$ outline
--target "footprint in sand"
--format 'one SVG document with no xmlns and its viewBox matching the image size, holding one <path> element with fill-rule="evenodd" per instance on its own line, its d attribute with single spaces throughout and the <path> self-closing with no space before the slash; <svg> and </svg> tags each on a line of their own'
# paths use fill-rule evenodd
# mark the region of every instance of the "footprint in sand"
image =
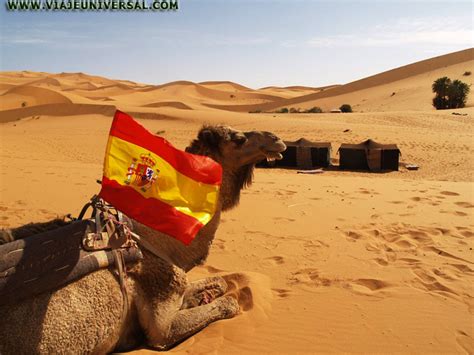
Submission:
<svg viewBox="0 0 474 355">
<path fill-rule="evenodd" d="M 306 268 L 292 273 L 292 277 L 290 279 L 292 283 L 309 285 L 315 287 L 325 286 L 326 287 L 331 286 L 336 280 L 331 280 L 327 278 L 321 277 L 318 270 L 313 268 Z"/>
<path fill-rule="evenodd" d="M 457 260 L 472 264 L 474 264 L 473 263 L 469 261 L 462 258 L 456 256 L 450 253 L 444 251 L 436 247 L 432 246 L 429 246 L 424 248 L 424 250 L 430 251 L 435 253 L 440 256 Z"/>
<path fill-rule="evenodd" d="M 280 217 L 274 217 L 273 220 L 280 221 L 293 222 L 296 220 L 292 218 Z"/>
<path fill-rule="evenodd" d="M 474 232 L 466 230 L 465 231 L 461 231 L 460 233 L 463 237 L 467 238 L 471 238 L 474 237 Z"/>
<path fill-rule="evenodd" d="M 414 244 L 409 241 L 405 239 L 403 239 L 395 242 L 396 245 L 403 249 L 414 249 L 417 247 Z"/>
<path fill-rule="evenodd" d="M 447 191 L 442 191 L 440 192 L 442 195 L 451 196 L 459 196 L 459 194 L 455 192 Z"/>
<path fill-rule="evenodd" d="M 378 195 L 379 193 L 373 190 L 366 189 L 364 188 L 360 188 L 358 192 L 358 193 L 365 194 Z"/>
<path fill-rule="evenodd" d="M 472 337 L 467 333 L 461 330 L 457 330 L 456 335 L 456 340 L 460 347 L 464 349 L 465 350 L 467 354 L 473 354 L 474 352 L 474 341 Z"/>
<path fill-rule="evenodd" d="M 240 306 L 243 311 L 247 311 L 253 308 L 253 296 L 251 288 L 247 286 L 249 282 L 248 278 L 243 274 L 236 273 L 221 276 L 226 280 L 228 287 L 226 294 L 236 298 Z"/>
<path fill-rule="evenodd" d="M 320 240 L 313 240 L 306 242 L 304 245 L 305 248 L 319 248 L 324 247 L 328 248 L 329 246 L 328 244 Z"/>
<path fill-rule="evenodd" d="M 467 216 L 468 216 L 468 214 L 464 212 L 460 211 L 453 211 L 441 210 L 440 213 L 446 214 L 450 214 L 462 217 Z"/>
<path fill-rule="evenodd" d="M 386 260 L 381 258 L 375 258 L 374 261 L 379 265 L 384 266 L 386 266 L 390 263 Z"/>
<path fill-rule="evenodd" d="M 456 205 L 460 207 L 467 208 L 474 208 L 474 204 L 473 204 L 469 202 L 455 202 Z"/>
<path fill-rule="evenodd" d="M 357 232 L 352 231 L 349 231 L 344 233 L 344 234 L 348 239 L 348 240 L 352 241 L 356 241 L 360 239 L 364 239 L 364 236 L 361 234 Z"/>
<path fill-rule="evenodd" d="M 432 269 L 432 272 L 437 276 L 447 281 L 455 281 L 459 279 L 459 278 L 455 276 L 450 274 L 447 270 L 436 269 Z"/>
<path fill-rule="evenodd" d="M 425 290 L 431 292 L 446 292 L 455 295 L 459 294 L 439 281 L 436 276 L 430 275 L 428 271 L 421 269 L 414 269 L 413 272 L 416 276 L 412 283 L 414 287 L 420 289 Z"/>
<path fill-rule="evenodd" d="M 284 263 L 285 263 L 285 261 L 283 257 L 281 256 L 272 256 L 274 257 L 269 257 L 265 259 L 272 261 L 270 262 L 272 262 L 278 265 L 280 265 Z"/>
<path fill-rule="evenodd" d="M 404 213 L 397 215 L 400 217 L 406 217 L 413 216 L 416 214 L 412 213 Z"/>
<path fill-rule="evenodd" d="M 472 269 L 468 266 L 464 264 L 448 264 L 453 267 L 459 271 L 465 274 L 473 274 L 474 272 L 474 270 Z"/>
<path fill-rule="evenodd" d="M 297 193 L 297 191 L 289 190 L 280 190 L 276 192 L 277 195 L 284 196 L 293 195 Z"/>
<path fill-rule="evenodd" d="M 356 289 L 360 289 L 360 287 L 357 287 L 357 285 L 362 287 L 371 291 L 378 291 L 385 288 L 390 286 L 390 284 L 384 281 L 376 279 L 357 279 L 352 282 L 352 287 L 356 287 Z M 366 291 L 368 290 L 363 290 Z"/>
<path fill-rule="evenodd" d="M 274 288 L 272 290 L 276 295 L 277 297 L 282 298 L 286 298 L 290 296 L 291 292 L 291 290 L 286 289 L 282 289 Z"/>
<path fill-rule="evenodd" d="M 214 240 L 213 245 L 214 246 L 220 249 L 220 250 L 224 250 L 226 249 L 225 242 L 224 240 L 220 239 L 219 240 L 218 238 Z"/>
</svg>

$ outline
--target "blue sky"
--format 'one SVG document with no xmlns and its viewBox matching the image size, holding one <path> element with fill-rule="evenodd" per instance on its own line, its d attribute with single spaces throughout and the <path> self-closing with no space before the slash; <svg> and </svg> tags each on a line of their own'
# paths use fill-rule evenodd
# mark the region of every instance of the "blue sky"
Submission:
<svg viewBox="0 0 474 355">
<path fill-rule="evenodd" d="M 179 10 L 174 12 L 7 12 L 4 5 L 6 0 L 0 0 L 0 64 L 1 70 L 27 70 L 53 72 L 83 72 L 118 79 L 125 79 L 155 84 L 178 80 L 204 81 L 209 80 L 230 80 L 255 88 L 271 85 L 298 85 L 319 86 L 337 83 L 345 83 L 386 70 L 420 60 L 474 46 L 473 6 L 471 1 L 379 1 L 253 0 L 179 0 Z"/>
</svg>

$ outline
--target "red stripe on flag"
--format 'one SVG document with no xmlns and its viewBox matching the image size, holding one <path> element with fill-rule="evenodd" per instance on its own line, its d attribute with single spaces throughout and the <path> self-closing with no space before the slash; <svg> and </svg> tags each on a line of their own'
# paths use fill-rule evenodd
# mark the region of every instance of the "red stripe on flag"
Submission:
<svg viewBox="0 0 474 355">
<path fill-rule="evenodd" d="M 102 188 L 99 195 L 105 200 L 110 203 L 118 210 L 125 211 L 129 215 L 139 222 L 149 227 L 164 233 L 181 241 L 186 245 L 189 245 L 199 231 L 204 225 L 196 219 L 180 212 L 171 206 L 161 201 L 154 198 L 145 198 L 138 192 L 131 187 L 122 185 L 103 176 L 102 181 Z"/>
<path fill-rule="evenodd" d="M 117 110 L 115 114 L 111 129 L 109 134 L 149 150 L 163 158 L 174 168 L 181 173 L 198 182 L 215 185 L 221 183 L 222 177 L 222 167 L 216 162 L 208 157 L 191 154 L 174 148 L 170 143 L 161 137 L 153 135 L 145 128 L 128 115 L 122 112 Z"/>
</svg>

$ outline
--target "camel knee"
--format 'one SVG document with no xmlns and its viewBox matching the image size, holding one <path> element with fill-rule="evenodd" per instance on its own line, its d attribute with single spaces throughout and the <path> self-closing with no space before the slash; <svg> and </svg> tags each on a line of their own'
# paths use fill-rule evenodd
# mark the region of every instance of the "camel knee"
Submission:
<svg viewBox="0 0 474 355">
<path fill-rule="evenodd" d="M 190 283 L 186 290 L 181 308 L 182 309 L 190 308 L 209 303 L 221 296 L 224 295 L 228 288 L 227 282 L 223 278 L 219 276 L 215 276 Z"/>
<path fill-rule="evenodd" d="M 166 331 L 161 333 L 152 339 L 148 338 L 148 345 L 159 350 L 166 350 L 196 333 L 211 323 L 218 320 L 231 318 L 235 316 L 240 312 L 240 308 L 236 299 L 230 296 L 224 296 L 211 303 L 193 308 L 180 310 L 167 326 Z"/>
</svg>

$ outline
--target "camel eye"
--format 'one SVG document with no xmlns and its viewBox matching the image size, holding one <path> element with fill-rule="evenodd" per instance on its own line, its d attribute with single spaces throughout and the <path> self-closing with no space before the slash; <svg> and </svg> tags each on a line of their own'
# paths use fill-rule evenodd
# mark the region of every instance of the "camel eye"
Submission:
<svg viewBox="0 0 474 355">
<path fill-rule="evenodd" d="M 247 140 L 247 138 L 242 134 L 235 134 L 232 139 L 232 140 L 236 145 L 240 146 L 244 144 Z"/>
</svg>

